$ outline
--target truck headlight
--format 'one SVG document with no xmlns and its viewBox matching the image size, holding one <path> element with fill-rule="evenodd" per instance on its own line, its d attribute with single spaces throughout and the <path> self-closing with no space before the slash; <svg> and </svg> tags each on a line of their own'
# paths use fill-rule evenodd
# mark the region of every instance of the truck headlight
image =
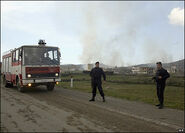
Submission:
<svg viewBox="0 0 185 133">
<path fill-rule="evenodd" d="M 58 76 L 60 74 L 56 73 L 55 72 L 55 76 Z"/>
<path fill-rule="evenodd" d="M 31 76 L 31 74 L 28 74 L 27 77 L 30 78 Z"/>
</svg>

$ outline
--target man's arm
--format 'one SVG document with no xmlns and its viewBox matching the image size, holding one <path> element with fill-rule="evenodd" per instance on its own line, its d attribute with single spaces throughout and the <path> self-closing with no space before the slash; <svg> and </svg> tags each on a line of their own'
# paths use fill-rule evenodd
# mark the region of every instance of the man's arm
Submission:
<svg viewBox="0 0 185 133">
<path fill-rule="evenodd" d="M 102 68 L 102 73 L 104 80 L 105 82 L 106 80 L 106 76 Z"/>
<path fill-rule="evenodd" d="M 90 76 L 92 77 L 92 74 L 93 68 L 90 72 Z"/>
<path fill-rule="evenodd" d="M 166 79 L 165 80 L 170 77 L 170 75 L 167 71 L 166 69 L 164 72 L 164 74 L 162 78 L 162 79 Z"/>
</svg>

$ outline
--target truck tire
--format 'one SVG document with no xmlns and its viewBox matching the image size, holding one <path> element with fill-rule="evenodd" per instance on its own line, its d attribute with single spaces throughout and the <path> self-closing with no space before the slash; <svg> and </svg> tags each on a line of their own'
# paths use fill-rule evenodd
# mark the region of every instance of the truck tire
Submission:
<svg viewBox="0 0 185 133">
<path fill-rule="evenodd" d="M 49 91 L 53 91 L 55 86 L 55 83 L 48 83 L 47 86 L 47 90 Z"/>
<path fill-rule="evenodd" d="M 19 81 L 19 77 L 16 81 L 18 91 L 20 92 L 24 92 L 24 87 L 21 87 L 21 85 Z"/>
<path fill-rule="evenodd" d="M 4 75 L 3 79 L 3 83 L 6 88 L 10 86 L 9 85 Z"/>
<path fill-rule="evenodd" d="M 8 87 L 13 87 L 13 83 L 8 84 L 11 85 Z"/>
</svg>

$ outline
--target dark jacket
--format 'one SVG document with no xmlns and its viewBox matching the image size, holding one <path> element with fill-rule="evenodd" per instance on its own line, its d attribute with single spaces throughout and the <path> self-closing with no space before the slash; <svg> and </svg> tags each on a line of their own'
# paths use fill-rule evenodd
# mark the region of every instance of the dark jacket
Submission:
<svg viewBox="0 0 185 133">
<path fill-rule="evenodd" d="M 157 71 L 155 77 L 152 78 L 155 79 L 156 82 L 159 83 L 165 83 L 166 79 L 170 77 L 170 74 L 167 72 L 168 71 L 163 68 L 162 68 L 158 70 Z M 157 77 L 161 76 L 163 78 L 160 79 Z"/>
<path fill-rule="evenodd" d="M 106 79 L 106 77 L 104 72 L 102 68 L 96 67 L 92 69 L 90 73 L 90 74 L 92 81 L 102 82 L 101 81 L 101 80 L 102 75 L 105 81 Z"/>
</svg>

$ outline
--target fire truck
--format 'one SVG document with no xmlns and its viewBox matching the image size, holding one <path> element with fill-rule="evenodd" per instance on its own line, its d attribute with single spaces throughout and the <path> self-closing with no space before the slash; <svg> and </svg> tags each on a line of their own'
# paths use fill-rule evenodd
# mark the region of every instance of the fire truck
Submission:
<svg viewBox="0 0 185 133">
<path fill-rule="evenodd" d="M 60 55 L 61 57 L 60 51 L 58 47 L 48 46 L 46 46 L 46 44 L 44 40 L 39 40 L 39 41 L 38 45 L 24 45 L 20 47 L 13 50 L 9 50 L 9 51 L 3 54 L 2 61 L 2 70 L 3 82 L 5 86 L 6 87 L 10 87 L 17 86 L 17 87 L 20 92 L 24 92 L 27 87 L 34 87 L 40 85 L 44 85 L 46 86 L 48 91 L 50 91 L 54 90 L 55 84 L 57 84 L 61 81 L 60 76 Z"/>
</svg>

